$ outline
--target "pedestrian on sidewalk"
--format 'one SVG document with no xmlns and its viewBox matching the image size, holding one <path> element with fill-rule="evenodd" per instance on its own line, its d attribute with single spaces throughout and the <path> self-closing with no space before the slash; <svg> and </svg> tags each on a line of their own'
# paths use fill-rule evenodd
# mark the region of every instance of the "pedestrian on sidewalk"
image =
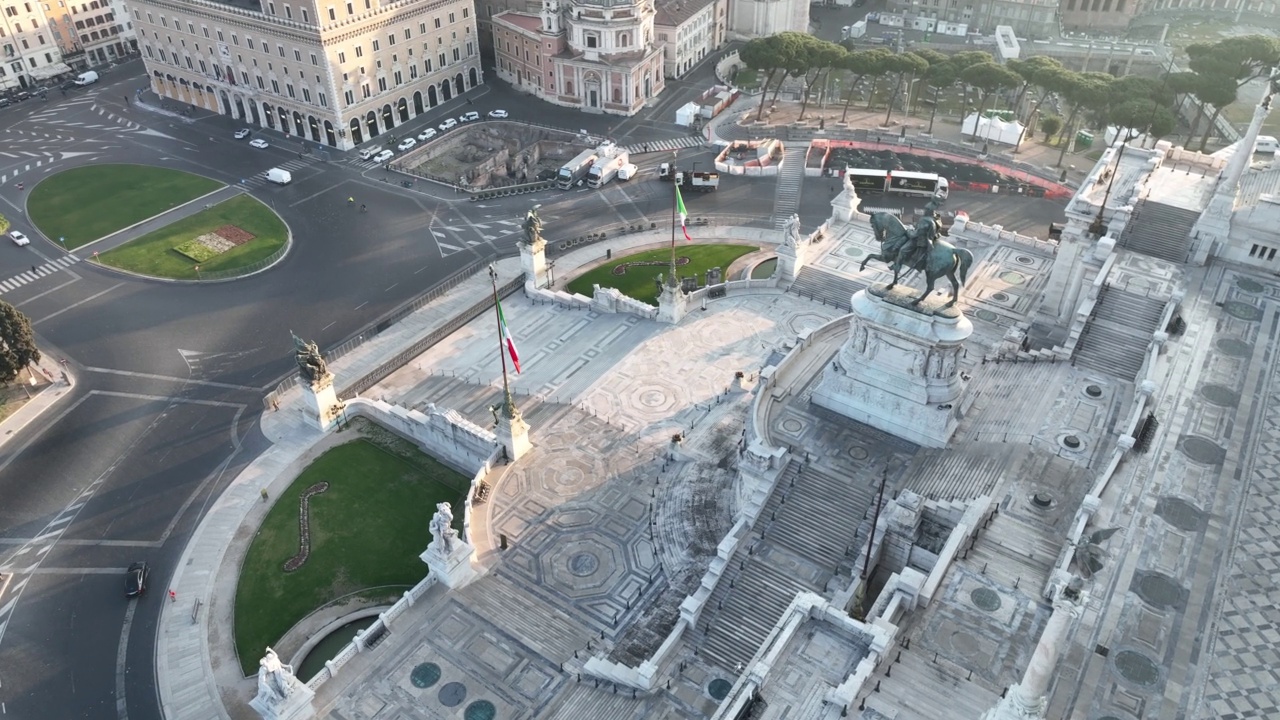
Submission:
<svg viewBox="0 0 1280 720">
<path fill-rule="evenodd" d="M 172 602 L 176 602 L 176 593 L 174 590 L 170 589 L 168 592 L 169 598 Z"/>
</svg>

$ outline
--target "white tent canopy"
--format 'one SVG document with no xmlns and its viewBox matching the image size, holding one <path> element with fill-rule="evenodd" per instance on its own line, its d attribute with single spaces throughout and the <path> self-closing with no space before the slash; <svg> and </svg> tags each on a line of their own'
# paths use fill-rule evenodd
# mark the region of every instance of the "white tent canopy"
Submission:
<svg viewBox="0 0 1280 720">
<path fill-rule="evenodd" d="M 63 74 L 72 72 L 72 68 L 63 63 L 56 63 L 48 65 L 42 66 L 31 69 L 29 74 L 34 78 L 38 80 L 42 80 L 58 76 Z"/>
<path fill-rule="evenodd" d="M 973 113 L 964 119 L 962 126 L 963 135 L 980 142 L 994 142 L 1009 145 L 1016 145 L 1024 127 L 1019 121 L 1005 121 L 997 117 L 990 118 L 980 117 L 977 113 Z"/>
</svg>

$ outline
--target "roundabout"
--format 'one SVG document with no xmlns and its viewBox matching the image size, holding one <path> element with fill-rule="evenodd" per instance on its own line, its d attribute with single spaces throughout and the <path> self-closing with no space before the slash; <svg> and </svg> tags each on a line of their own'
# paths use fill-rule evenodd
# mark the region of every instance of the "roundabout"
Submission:
<svg viewBox="0 0 1280 720">
<path fill-rule="evenodd" d="M 211 179 L 183 171 L 139 165 L 108 164 L 77 167 L 54 175 L 34 187 L 28 203 L 31 219 L 44 235 L 68 250 L 82 250 L 103 266 L 150 278 L 184 281 L 226 280 L 258 272 L 282 258 L 289 248 L 290 232 L 283 220 L 262 202 Z"/>
</svg>

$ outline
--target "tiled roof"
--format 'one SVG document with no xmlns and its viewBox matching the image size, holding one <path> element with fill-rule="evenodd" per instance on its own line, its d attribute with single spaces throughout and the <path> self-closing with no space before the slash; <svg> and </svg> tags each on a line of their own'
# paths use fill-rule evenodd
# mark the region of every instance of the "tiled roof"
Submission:
<svg viewBox="0 0 1280 720">
<path fill-rule="evenodd" d="M 656 8 L 655 25 L 667 27 L 677 27 L 685 22 L 717 0 L 669 0 L 658 3 Z"/>
</svg>

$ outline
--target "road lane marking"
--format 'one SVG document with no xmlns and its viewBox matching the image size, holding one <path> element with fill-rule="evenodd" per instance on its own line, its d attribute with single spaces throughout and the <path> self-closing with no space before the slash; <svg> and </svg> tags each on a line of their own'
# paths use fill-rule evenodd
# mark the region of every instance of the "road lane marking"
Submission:
<svg viewBox="0 0 1280 720">
<path fill-rule="evenodd" d="M 56 317 L 81 305 L 88 303 L 126 284 L 127 283 L 121 282 L 102 291 L 63 308 L 37 320 L 31 322 L 32 326 L 37 325 L 45 321 Z"/>
<path fill-rule="evenodd" d="M 84 367 L 86 371 L 105 374 L 110 374 L 145 379 L 161 380 L 170 382 L 220 388 L 225 389 L 250 391 L 256 393 L 260 389 L 254 387 L 210 381 L 204 381 L 156 374 L 97 367 Z"/>
</svg>

